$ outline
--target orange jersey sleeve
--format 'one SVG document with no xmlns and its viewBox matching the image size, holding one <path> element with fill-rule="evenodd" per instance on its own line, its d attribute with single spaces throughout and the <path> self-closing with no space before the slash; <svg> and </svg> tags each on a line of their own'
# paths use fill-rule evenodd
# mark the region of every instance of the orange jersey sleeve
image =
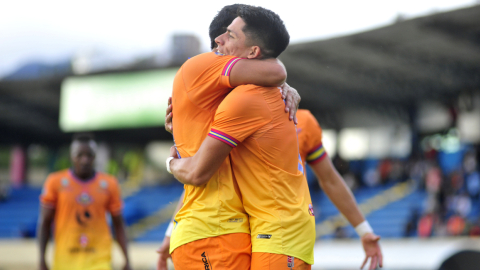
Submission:
<svg viewBox="0 0 480 270">
<path fill-rule="evenodd" d="M 50 208 L 55 208 L 57 203 L 58 197 L 58 183 L 59 178 L 52 174 L 47 177 L 47 179 L 44 184 L 40 198 L 41 205 Z"/>
<path fill-rule="evenodd" d="M 211 110 L 213 106 L 218 106 L 217 102 L 222 100 L 227 93 L 233 88 L 230 84 L 230 72 L 235 64 L 242 59 L 234 56 L 219 55 L 212 52 L 192 58 L 182 66 L 181 79 L 189 99 L 199 107 L 206 110 Z"/>
<path fill-rule="evenodd" d="M 315 118 L 309 110 L 301 109 L 297 111 L 297 121 L 298 119 L 297 132 L 299 141 L 299 145 L 301 156 L 303 161 L 310 164 L 314 164 L 320 161 L 327 156 L 322 142 L 322 130 L 319 124 Z"/>
<path fill-rule="evenodd" d="M 110 196 L 107 209 L 111 214 L 112 215 L 117 215 L 121 213 L 123 206 L 123 201 L 121 197 L 121 193 L 119 185 L 116 179 L 114 178 L 110 178 L 109 185 L 109 190 Z"/>
<path fill-rule="evenodd" d="M 217 110 L 213 124 L 208 136 L 219 140 L 233 147 L 235 147 L 241 142 L 258 130 L 271 120 L 271 113 L 264 99 L 256 97 L 259 92 L 247 90 L 252 86 L 246 85 L 248 86 L 240 86 L 234 89 L 220 105 Z"/>
<path fill-rule="evenodd" d="M 241 59 L 233 56 L 220 55 L 212 52 L 193 57 L 185 62 L 177 73 L 174 79 L 172 96 L 173 110 L 175 117 L 175 121 L 173 121 L 173 134 L 178 152 L 181 157 L 188 157 L 194 155 L 207 135 L 216 110 L 224 98 L 232 89 L 229 79 L 231 68 Z"/>
</svg>

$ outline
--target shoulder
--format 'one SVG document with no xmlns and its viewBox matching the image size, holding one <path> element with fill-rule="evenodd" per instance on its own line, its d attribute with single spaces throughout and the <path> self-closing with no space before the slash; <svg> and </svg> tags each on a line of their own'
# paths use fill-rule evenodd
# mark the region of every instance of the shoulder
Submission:
<svg viewBox="0 0 480 270">
<path fill-rule="evenodd" d="M 224 55 L 218 54 L 214 52 L 209 52 L 207 53 L 203 53 L 190 58 L 184 63 L 182 67 L 187 68 L 192 68 L 200 65 L 201 66 L 208 66 L 214 64 L 223 64 L 227 63 L 232 60 L 237 59 L 241 59 L 239 58 L 234 56 Z"/>
<path fill-rule="evenodd" d="M 262 87 L 254 85 L 243 85 L 237 87 L 227 95 L 218 108 L 217 112 L 217 116 L 225 115 L 231 118 L 245 119 L 249 118 L 256 119 L 262 118 L 267 119 L 271 119 L 271 112 L 265 95 L 264 94 L 266 90 Z"/>
<path fill-rule="evenodd" d="M 62 179 L 69 176 L 68 169 L 64 169 L 66 170 L 57 171 L 57 172 L 50 173 L 47 177 L 46 183 L 52 184 L 61 181 L 61 179 Z"/>
<path fill-rule="evenodd" d="M 309 127 L 316 126 L 320 127 L 319 123 L 310 111 L 305 109 L 298 109 L 296 114 L 298 122 L 298 125 L 304 127 Z"/>
<path fill-rule="evenodd" d="M 296 115 L 299 122 L 302 120 L 305 121 L 310 121 L 314 119 L 314 117 L 309 110 L 303 109 L 298 109 Z"/>
<path fill-rule="evenodd" d="M 118 184 L 118 182 L 117 178 L 112 175 L 102 172 L 97 172 L 97 178 L 101 179 L 99 180 L 104 180 L 109 183 L 116 184 Z"/>
<path fill-rule="evenodd" d="M 264 94 L 268 91 L 265 87 L 255 86 L 257 85 L 248 84 L 250 85 L 242 85 L 235 88 L 230 92 L 224 100 L 224 102 L 222 102 L 223 106 L 230 106 L 246 108 L 250 108 L 265 104 L 265 98 Z"/>
</svg>

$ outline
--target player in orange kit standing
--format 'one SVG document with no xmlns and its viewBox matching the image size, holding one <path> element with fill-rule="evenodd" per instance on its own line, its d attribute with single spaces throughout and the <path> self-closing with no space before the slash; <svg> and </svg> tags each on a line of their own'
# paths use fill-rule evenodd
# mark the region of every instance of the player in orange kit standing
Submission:
<svg viewBox="0 0 480 270">
<path fill-rule="evenodd" d="M 40 270 L 48 269 L 45 258 L 46 247 L 50 236 L 51 226 L 54 222 L 55 255 L 52 269 L 59 270 L 106 270 L 111 269 L 111 258 L 112 238 L 106 216 L 107 212 L 111 214 L 116 238 L 123 252 L 125 259 L 124 270 L 130 269 L 127 247 L 127 241 L 124 222 L 121 212 L 123 205 L 117 180 L 111 175 L 95 171 L 93 167 L 96 145 L 91 136 L 85 135 L 79 135 L 74 138 L 70 149 L 73 168 L 49 174 L 40 197 L 41 209 L 37 236 L 40 247 Z"/>
<path fill-rule="evenodd" d="M 360 210 L 352 193 L 342 178 L 333 165 L 325 150 L 322 140 L 322 130 L 316 119 L 309 110 L 299 109 L 297 112 L 297 133 L 299 145 L 299 150 L 304 166 L 307 162 L 314 173 L 322 189 L 341 213 L 350 223 L 355 228 L 361 239 L 366 256 L 365 260 L 361 268 L 366 264 L 368 259 L 371 259 L 370 269 L 378 264 L 379 266 L 383 266 L 383 256 L 378 242 L 380 237 L 374 234 Z"/>
</svg>

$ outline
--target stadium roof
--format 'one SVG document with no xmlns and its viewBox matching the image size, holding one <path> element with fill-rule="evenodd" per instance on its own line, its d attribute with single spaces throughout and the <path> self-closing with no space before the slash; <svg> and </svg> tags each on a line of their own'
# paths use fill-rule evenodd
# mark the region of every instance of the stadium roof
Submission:
<svg viewBox="0 0 480 270">
<path fill-rule="evenodd" d="M 310 109 L 318 117 L 322 119 L 329 114 L 352 108 L 368 108 L 382 112 L 390 112 L 394 117 L 395 111 L 414 108 L 418 101 L 435 99 L 448 104 L 461 93 L 480 90 L 480 5 L 472 7 L 395 23 L 385 27 L 362 33 L 327 40 L 323 40 L 290 46 L 280 57 L 288 69 L 288 83 L 298 89 L 302 96 L 301 107 Z"/>
<path fill-rule="evenodd" d="M 396 118 L 403 118 L 422 100 L 438 100 L 449 105 L 461 94 L 480 90 L 480 5 L 472 7 L 394 23 L 385 27 L 348 36 L 299 44 L 291 45 L 280 57 L 288 69 L 288 83 L 298 89 L 302 96 L 301 107 L 309 109 L 316 115 L 322 125 L 333 127 L 342 127 L 335 116 L 345 110 L 354 109 L 369 110 Z M 60 84 L 65 76 L 55 75 L 38 79 L 14 80 L 0 80 L 0 143 L 25 143 L 38 142 L 57 144 L 68 142 L 71 136 L 61 132 L 58 126 Z M 165 139 L 170 138 L 161 127 L 142 129 L 98 132 L 97 138 L 112 141 L 131 141 L 142 142 L 155 139 Z"/>
</svg>

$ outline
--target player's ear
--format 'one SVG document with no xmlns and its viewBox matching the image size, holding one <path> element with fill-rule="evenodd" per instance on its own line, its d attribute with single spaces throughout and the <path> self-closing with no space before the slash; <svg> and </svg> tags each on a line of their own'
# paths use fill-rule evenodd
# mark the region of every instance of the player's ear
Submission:
<svg viewBox="0 0 480 270">
<path fill-rule="evenodd" d="M 247 57 L 249 59 L 253 59 L 260 58 L 261 54 L 261 51 L 259 46 L 251 46 L 249 53 Z"/>
</svg>

